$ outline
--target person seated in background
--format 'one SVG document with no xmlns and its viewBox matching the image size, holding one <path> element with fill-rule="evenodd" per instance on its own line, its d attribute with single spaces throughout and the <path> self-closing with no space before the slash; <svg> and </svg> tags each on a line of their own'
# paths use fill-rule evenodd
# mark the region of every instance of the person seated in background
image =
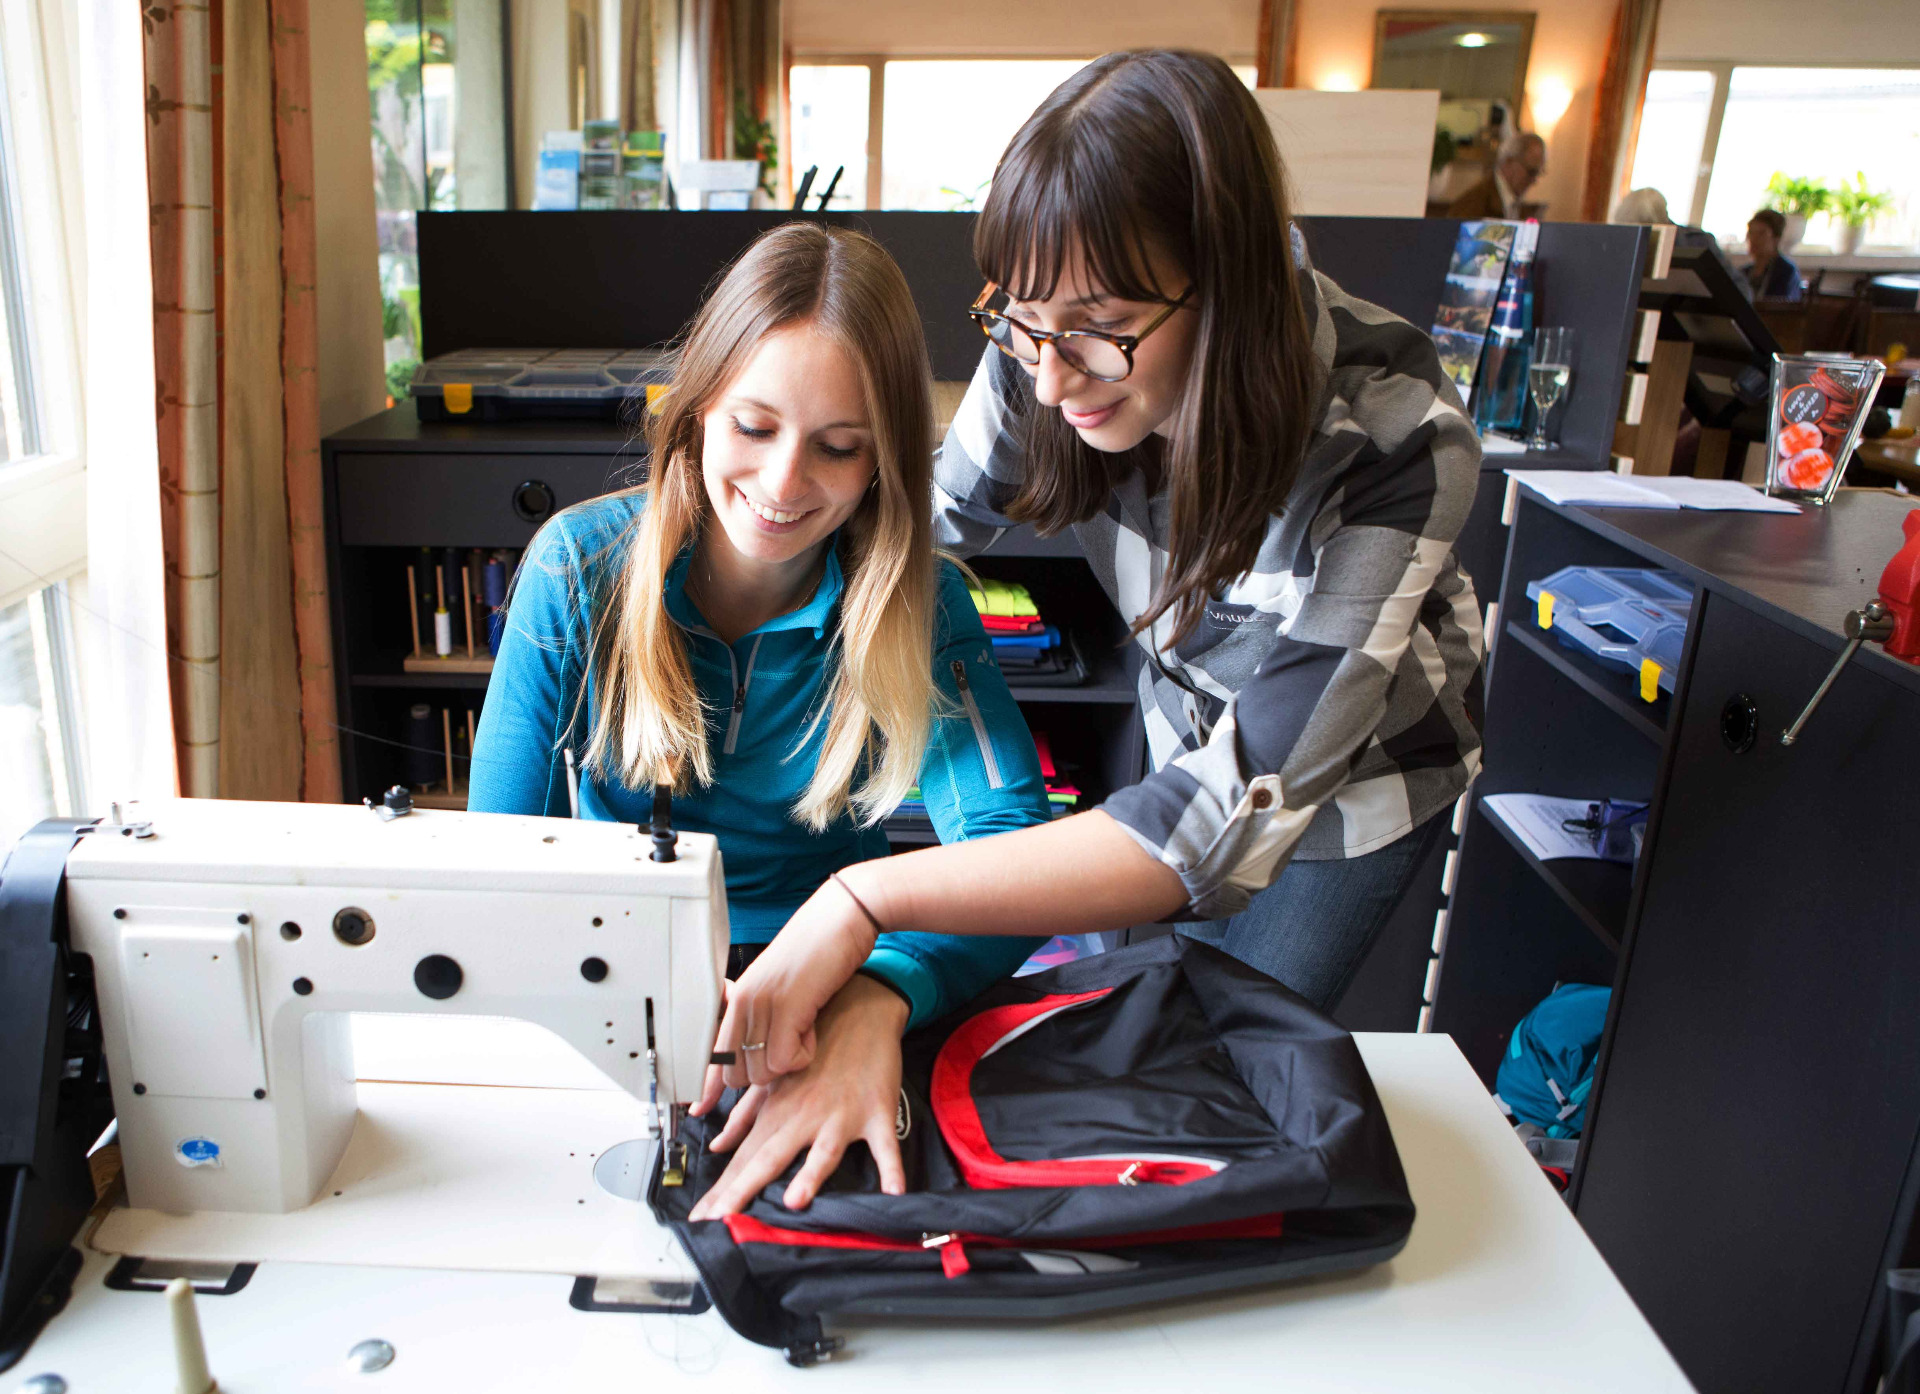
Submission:
<svg viewBox="0 0 1920 1394">
<path fill-rule="evenodd" d="M 1514 132 L 1501 143 L 1494 169 L 1487 176 L 1453 201 L 1447 208 L 1447 216 L 1460 219 L 1517 218 L 1524 216 L 1522 198 L 1545 172 L 1547 151 L 1543 138 L 1536 134 Z"/>
<path fill-rule="evenodd" d="M 1774 209 L 1762 209 L 1752 216 L 1746 230 L 1746 240 L 1751 262 L 1744 272 L 1744 281 L 1752 299 L 1761 300 L 1799 301 L 1802 297 L 1802 284 L 1797 265 L 1782 253 L 1780 245 L 1786 226 L 1785 216 Z"/>
<path fill-rule="evenodd" d="M 1674 223 L 1665 195 L 1658 188 L 1644 187 L 1629 191 L 1614 208 L 1608 221 L 1616 225 L 1658 225 Z"/>
</svg>

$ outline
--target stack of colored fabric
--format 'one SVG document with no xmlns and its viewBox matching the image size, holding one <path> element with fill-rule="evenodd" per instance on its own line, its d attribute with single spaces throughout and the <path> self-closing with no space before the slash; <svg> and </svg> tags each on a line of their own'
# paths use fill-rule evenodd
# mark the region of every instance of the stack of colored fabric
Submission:
<svg viewBox="0 0 1920 1394">
<path fill-rule="evenodd" d="M 1087 680 L 1087 668 L 1070 638 L 1064 638 L 1058 627 L 1046 623 L 1026 586 L 990 578 L 979 583 L 971 592 L 999 664 L 1012 686 L 1078 686 Z"/>
<path fill-rule="evenodd" d="M 1045 731 L 1032 733 L 1047 791 L 1052 816 L 1057 819 L 1077 811 L 1083 792 L 1064 778 L 1056 766 L 1051 752 L 1049 737 Z"/>
</svg>

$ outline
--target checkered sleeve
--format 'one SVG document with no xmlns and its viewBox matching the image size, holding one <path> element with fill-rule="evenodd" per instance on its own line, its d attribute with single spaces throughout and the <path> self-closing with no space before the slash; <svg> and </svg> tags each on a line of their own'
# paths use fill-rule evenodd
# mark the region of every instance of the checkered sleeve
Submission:
<svg viewBox="0 0 1920 1394">
<path fill-rule="evenodd" d="M 1016 389 L 1015 378 L 1022 370 L 991 346 L 985 352 L 934 460 L 935 541 L 938 546 L 959 557 L 973 556 L 993 544 L 1013 524 L 1002 511 L 1018 492 L 1024 477 L 1027 396 Z"/>
<path fill-rule="evenodd" d="M 1450 643 L 1480 644 L 1478 622 L 1456 615 L 1444 592 L 1457 578 L 1450 551 L 1475 496 L 1480 456 L 1477 438 L 1426 334 L 1374 307 L 1347 298 L 1323 279 L 1326 298 L 1315 336 L 1335 335 L 1336 343 L 1316 345 L 1332 363 L 1327 411 L 1309 449 L 1340 479 L 1312 527 L 1312 586 L 1253 674 L 1234 695 L 1203 746 L 1179 754 L 1142 782 L 1113 794 L 1103 806 L 1147 851 L 1179 873 L 1191 897 L 1183 917 L 1208 920 L 1236 913 L 1280 875 L 1320 806 L 1335 798 L 1408 803 L 1405 775 L 1395 768 L 1354 785 L 1353 774 L 1379 740 L 1396 674 Z M 1434 642 L 1410 653 L 1415 628 L 1425 623 Z M 1440 691 L 1441 674 L 1415 685 L 1423 695 Z M 1349 846 L 1348 856 L 1376 849 Z"/>
</svg>

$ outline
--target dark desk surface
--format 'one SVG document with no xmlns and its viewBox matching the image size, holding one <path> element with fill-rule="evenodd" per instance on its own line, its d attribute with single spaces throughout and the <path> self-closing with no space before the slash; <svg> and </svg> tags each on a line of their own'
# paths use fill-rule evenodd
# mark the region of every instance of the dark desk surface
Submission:
<svg viewBox="0 0 1920 1394">
<path fill-rule="evenodd" d="M 630 445 L 635 456 L 645 452 L 636 428 L 625 423 L 601 420 L 541 419 L 509 422 L 421 422 L 410 400 L 331 434 L 327 442 L 357 449 L 380 449 L 440 451 L 478 450 L 487 453 L 620 453 Z"/>
<path fill-rule="evenodd" d="M 1920 501 L 1875 491 L 1843 491 L 1828 508 L 1807 507 L 1799 516 L 1757 513 L 1549 507 L 1579 517 L 1597 532 L 1709 588 L 1725 594 L 1836 651 L 1845 643 L 1842 625 L 1845 614 L 1874 598 L 1882 570 L 1903 544 L 1902 520 Z M 1888 657 L 1869 643 L 1855 661 L 1920 691 L 1920 667 Z"/>
</svg>

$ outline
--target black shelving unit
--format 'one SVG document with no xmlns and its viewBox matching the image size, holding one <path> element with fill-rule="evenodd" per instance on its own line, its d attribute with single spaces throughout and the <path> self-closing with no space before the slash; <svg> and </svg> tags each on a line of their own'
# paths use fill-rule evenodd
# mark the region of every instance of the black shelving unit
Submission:
<svg viewBox="0 0 1920 1394">
<path fill-rule="evenodd" d="M 1490 1088 L 1516 1022 L 1560 982 L 1603 984 L 1613 993 L 1568 1202 L 1681 1365 L 1702 1391 L 1869 1391 L 1874 1385 L 1882 1269 L 1920 1263 L 1920 1053 L 1914 1049 L 1920 877 L 1910 819 L 1913 773 L 1920 768 L 1920 670 L 1865 646 L 1790 749 L 1778 741 L 1842 649 L 1841 619 L 1870 599 L 1912 501 L 1862 492 L 1797 517 L 1562 508 L 1523 491 L 1514 510 L 1486 697 L 1484 769 L 1469 798 L 1447 916 L 1430 1027 L 1451 1034 Z M 1538 629 L 1525 584 L 1573 563 L 1672 570 L 1696 590 L 1693 612 L 1673 694 L 1642 702 L 1637 675 L 1605 666 Z M 1635 865 L 1537 858 L 1484 801 L 1515 792 L 1651 801 L 1643 851 Z M 1722 716 L 1750 707 L 1758 714 L 1750 743 Z"/>
<path fill-rule="evenodd" d="M 414 639 L 408 618 L 406 569 L 424 547 L 524 548 L 550 512 L 638 481 L 645 459 L 630 427 L 614 422 L 549 421 L 509 424 L 421 423 L 411 404 L 402 404 L 332 436 L 322 446 L 343 791 L 351 802 L 403 780 L 408 709 L 419 701 L 448 712 L 456 737 L 483 706 L 489 679 L 485 672 L 406 670 Z M 1135 696 L 1139 656 L 1070 534 L 1047 539 L 1017 528 L 972 562 L 979 574 L 1019 581 L 1032 589 L 1049 621 L 1074 634 L 1091 672 L 1082 687 L 1013 687 L 1031 727 L 1049 732 L 1056 757 L 1092 801 L 1139 778 L 1145 767 L 1144 735 Z M 937 840 L 926 820 L 900 819 L 888 823 L 889 840 L 904 848 Z M 457 758 L 453 790 L 434 793 L 434 801 L 459 806 L 465 770 Z M 464 617 L 454 612 L 455 654 L 465 653 Z M 484 616 L 475 616 L 477 653 L 484 655 Z"/>
</svg>

